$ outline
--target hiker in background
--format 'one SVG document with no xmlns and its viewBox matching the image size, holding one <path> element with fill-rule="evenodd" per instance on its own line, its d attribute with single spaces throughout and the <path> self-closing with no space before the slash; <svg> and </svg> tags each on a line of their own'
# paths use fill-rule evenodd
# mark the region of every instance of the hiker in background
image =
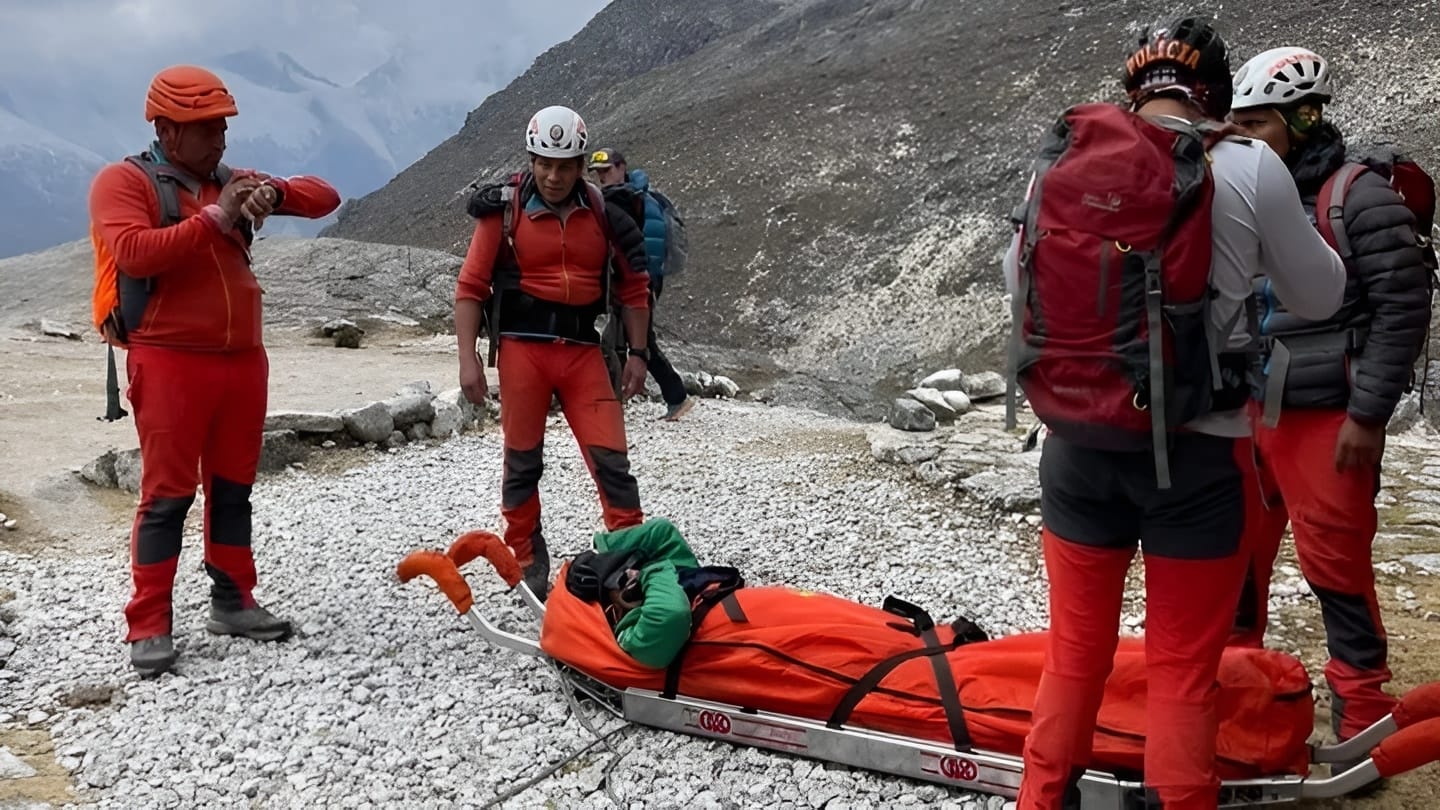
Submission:
<svg viewBox="0 0 1440 810">
<path fill-rule="evenodd" d="M 212 581 L 209 632 L 278 641 L 291 634 L 291 625 L 256 603 L 250 494 L 258 463 L 267 401 L 268 362 L 262 336 L 261 289 L 249 266 L 252 236 L 269 215 L 323 218 L 341 202 L 334 188 L 317 177 L 282 178 L 223 166 L 228 118 L 237 115 L 236 102 L 218 77 L 196 66 L 174 66 L 155 75 L 145 102 L 145 119 L 155 125 L 156 138 L 145 154 L 104 167 L 94 180 L 88 203 L 97 265 L 94 299 L 97 326 L 111 345 L 127 347 L 128 398 L 134 410 L 142 461 L 140 501 L 131 541 L 133 595 L 125 609 L 132 665 L 145 676 L 160 673 L 174 666 L 172 591 L 186 518 L 199 483 L 204 492 L 204 562 Z"/>
<path fill-rule="evenodd" d="M 605 526 L 611 531 L 643 522 L 637 482 L 630 472 L 622 404 L 612 386 L 594 323 L 617 297 L 629 347 L 620 386 L 625 399 L 642 391 L 649 354 L 647 350 L 648 298 L 644 239 L 629 215 L 604 201 L 601 190 L 584 180 L 587 130 L 580 116 L 569 108 L 552 105 L 531 118 L 524 137 L 531 166 L 506 182 L 482 187 L 473 194 L 468 211 L 478 222 L 457 282 L 455 314 L 462 391 L 471 402 L 483 405 L 488 387 L 476 348 L 482 324 L 486 327 L 493 359 L 498 355 L 504 458 L 501 509 L 505 524 L 504 539 L 522 565 L 527 583 L 542 600 L 548 594 L 550 561 L 542 526 L 539 487 L 544 465 L 544 434 L 552 397 L 557 397 L 598 489 Z"/>
<path fill-rule="evenodd" d="M 1049 429 L 1040 464 L 1043 551 L 1049 580 L 1050 635 L 1024 758 L 1018 808 L 1056 810 L 1075 795 L 1077 777 L 1090 764 L 1097 713 L 1116 650 L 1126 576 L 1138 545 L 1145 555 L 1147 726 L 1165 731 L 1146 738 L 1144 781 L 1167 810 L 1213 810 L 1217 804 L 1215 681 L 1245 572 L 1244 522 L 1259 506 L 1241 470 L 1251 463 L 1245 372 L 1253 339 L 1244 312 L 1254 276 L 1268 274 L 1277 294 L 1298 314 L 1317 319 L 1333 314 L 1341 298 L 1344 267 L 1311 226 L 1283 163 L 1258 141 L 1223 139 L 1213 124 L 1230 110 L 1231 76 L 1225 42 L 1207 19 L 1187 15 L 1150 28 L 1124 66 L 1130 113 L 1105 103 L 1076 107 L 1046 138 L 1004 267 L 1014 302 L 1012 365 L 1035 413 Z"/>
<path fill-rule="evenodd" d="M 1332 724 L 1341 742 L 1389 714 L 1396 701 L 1381 688 L 1390 680 L 1385 633 L 1376 598 L 1372 548 L 1377 528 L 1376 505 L 1387 424 L 1412 379 L 1414 365 L 1423 348 L 1430 316 L 1429 273 L 1416 231 L 1416 216 L 1384 175 L 1348 158 L 1342 133 L 1323 114 L 1334 93 L 1329 65 L 1319 54 L 1296 46 L 1264 51 L 1241 67 L 1235 76 L 1232 121 L 1248 134 L 1265 141 L 1288 166 L 1305 206 L 1327 240 L 1346 260 L 1348 274 L 1341 307 L 1326 319 L 1290 312 L 1275 296 L 1269 278 L 1256 278 L 1255 288 L 1264 360 L 1252 412 L 1259 482 L 1267 497 L 1267 510 L 1249 544 L 1253 557 L 1232 643 L 1262 646 L 1271 574 L 1287 521 L 1292 525 L 1300 568 L 1320 603 L 1330 657 L 1324 672 L 1333 695 Z"/>
<path fill-rule="evenodd" d="M 614 199 L 621 207 L 633 212 L 644 233 L 650 281 L 651 309 L 647 340 L 650 355 L 648 370 L 660 387 L 666 407 L 662 420 L 677 421 L 693 407 L 695 401 L 688 396 L 682 380 L 656 342 L 655 325 L 655 306 L 663 291 L 665 276 L 680 273 L 682 268 L 676 265 L 684 259 L 683 253 L 677 256 L 673 250 L 675 242 L 683 236 L 674 232 L 668 212 L 674 209 L 668 198 L 650 188 L 648 176 L 643 170 L 630 170 L 622 153 L 614 149 L 599 149 L 590 154 L 589 166 L 597 181 L 606 191 L 607 199 Z M 614 191 L 620 188 L 629 193 L 616 200 Z"/>
</svg>

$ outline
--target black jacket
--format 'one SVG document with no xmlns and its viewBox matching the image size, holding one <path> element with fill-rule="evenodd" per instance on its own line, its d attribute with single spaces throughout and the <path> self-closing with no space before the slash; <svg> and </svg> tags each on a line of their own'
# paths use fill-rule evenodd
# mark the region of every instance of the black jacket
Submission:
<svg viewBox="0 0 1440 810">
<path fill-rule="evenodd" d="M 1384 177 L 1367 170 L 1355 180 L 1344 203 L 1343 220 L 1353 251 L 1342 305 L 1332 317 L 1321 322 L 1305 321 L 1285 311 L 1261 277 L 1255 287 L 1265 351 L 1259 396 L 1263 399 L 1275 341 L 1283 342 L 1290 353 L 1289 369 L 1284 379 L 1283 407 L 1345 409 L 1358 423 L 1386 424 L 1410 380 L 1414 364 L 1421 351 L 1430 314 L 1428 274 L 1415 233 L 1414 216 Z M 1347 161 L 1343 137 L 1331 124 L 1327 125 L 1288 161 L 1307 211 L 1314 222 L 1318 195 L 1324 182 Z"/>
</svg>

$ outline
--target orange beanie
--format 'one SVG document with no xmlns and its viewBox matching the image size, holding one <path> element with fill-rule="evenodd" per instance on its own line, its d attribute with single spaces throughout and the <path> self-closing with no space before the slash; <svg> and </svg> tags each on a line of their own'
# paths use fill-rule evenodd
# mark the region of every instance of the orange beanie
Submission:
<svg viewBox="0 0 1440 810">
<path fill-rule="evenodd" d="M 219 78 L 211 72 L 202 68 L 188 65 L 167 67 L 155 76 L 148 90 L 145 108 L 145 118 L 149 122 L 161 117 L 182 123 L 238 115 L 235 101 Z"/>
</svg>

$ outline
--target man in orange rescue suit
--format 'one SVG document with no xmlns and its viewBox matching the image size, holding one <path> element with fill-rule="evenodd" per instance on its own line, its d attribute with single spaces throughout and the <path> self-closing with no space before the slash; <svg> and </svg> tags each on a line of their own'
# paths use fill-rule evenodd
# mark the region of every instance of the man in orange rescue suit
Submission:
<svg viewBox="0 0 1440 810">
<path fill-rule="evenodd" d="M 468 209 L 478 222 L 457 285 L 455 312 L 462 389 L 469 400 L 480 405 L 488 394 L 483 365 L 475 350 L 482 325 L 487 326 L 492 353 L 497 351 L 504 453 L 501 511 L 505 522 L 505 539 L 524 568 L 526 581 L 542 600 L 549 592 L 549 558 L 540 518 L 539 484 L 543 470 L 545 424 L 552 396 L 557 396 L 598 490 L 606 528 L 611 531 L 643 522 L 637 484 L 630 472 L 622 405 L 611 384 L 594 321 L 618 298 L 629 347 L 620 385 L 624 399 L 641 391 L 647 371 L 648 275 L 643 236 L 625 211 L 605 203 L 599 189 L 584 180 L 587 135 L 583 119 L 569 107 L 553 106 L 539 111 L 529 122 L 525 139 L 531 167 L 504 183 L 479 188 Z"/>
<path fill-rule="evenodd" d="M 145 154 L 103 168 L 94 180 L 88 203 L 97 262 L 96 308 L 98 325 L 111 344 L 127 347 L 128 396 L 135 414 L 142 459 L 141 499 L 132 532 L 133 595 L 125 609 L 132 664 L 145 676 L 171 669 L 176 657 L 172 639 L 172 592 L 186 516 L 200 484 L 204 492 L 204 562 L 212 581 L 209 632 L 276 641 L 289 636 L 292 627 L 256 603 L 250 496 L 258 462 L 267 401 L 268 360 L 262 341 L 261 289 L 250 267 L 250 241 L 269 214 L 322 218 L 339 206 L 338 193 L 316 177 L 279 178 L 248 170 L 232 170 L 223 165 L 228 117 L 238 115 L 235 100 L 217 76 L 196 66 L 175 66 L 159 72 L 149 85 L 144 118 L 155 125 L 156 138 Z"/>
</svg>

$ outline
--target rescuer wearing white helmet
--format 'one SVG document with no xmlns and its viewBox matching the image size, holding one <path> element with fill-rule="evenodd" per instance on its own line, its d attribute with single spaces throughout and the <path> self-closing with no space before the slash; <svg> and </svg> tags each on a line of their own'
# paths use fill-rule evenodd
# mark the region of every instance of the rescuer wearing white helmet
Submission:
<svg viewBox="0 0 1440 810">
<path fill-rule="evenodd" d="M 482 405 L 489 392 L 476 344 L 484 326 L 504 397 L 500 417 L 505 446 L 501 505 L 505 539 L 524 569 L 527 583 L 543 600 L 549 587 L 549 557 L 542 528 L 538 488 L 543 468 L 545 427 L 552 399 L 557 397 L 599 492 L 605 525 L 610 532 L 643 522 L 637 482 L 630 472 L 622 407 L 603 356 L 595 321 L 602 313 L 623 319 L 629 348 L 621 379 L 621 396 L 627 398 L 642 390 L 646 374 L 649 280 L 643 236 L 628 214 L 605 201 L 600 189 L 584 179 L 588 134 L 584 120 L 569 107 L 550 105 L 530 118 L 524 136 L 530 167 L 506 180 L 476 190 L 467 209 L 477 222 L 457 284 L 455 314 L 462 391 L 471 402 Z"/>
<path fill-rule="evenodd" d="M 1331 719 L 1338 738 L 1344 741 L 1388 714 L 1396 702 L 1381 687 L 1390 680 L 1385 633 L 1376 599 L 1372 549 L 1378 521 L 1375 505 L 1387 424 L 1410 381 L 1414 364 L 1423 347 L 1430 315 L 1425 256 L 1418 243 L 1414 215 L 1383 174 L 1354 161 L 1339 130 L 1323 114 L 1335 94 L 1330 66 L 1321 55 L 1301 47 L 1267 49 L 1244 64 L 1234 76 L 1231 120 L 1247 134 L 1267 143 L 1287 164 L 1308 213 L 1332 248 L 1344 258 L 1348 273 L 1342 304 L 1332 317 L 1319 322 L 1301 319 L 1278 302 L 1265 276 L 1254 280 L 1262 362 L 1251 408 L 1257 464 L 1248 470 L 1269 502 L 1264 519 L 1250 526 L 1252 560 L 1231 643 L 1256 646 L 1263 644 L 1271 571 L 1288 520 L 1292 528 L 1301 570 L 1320 602 L 1330 656 L 1324 674 L 1334 697 Z M 1386 173 L 1396 172 L 1393 154 Z"/>
</svg>

